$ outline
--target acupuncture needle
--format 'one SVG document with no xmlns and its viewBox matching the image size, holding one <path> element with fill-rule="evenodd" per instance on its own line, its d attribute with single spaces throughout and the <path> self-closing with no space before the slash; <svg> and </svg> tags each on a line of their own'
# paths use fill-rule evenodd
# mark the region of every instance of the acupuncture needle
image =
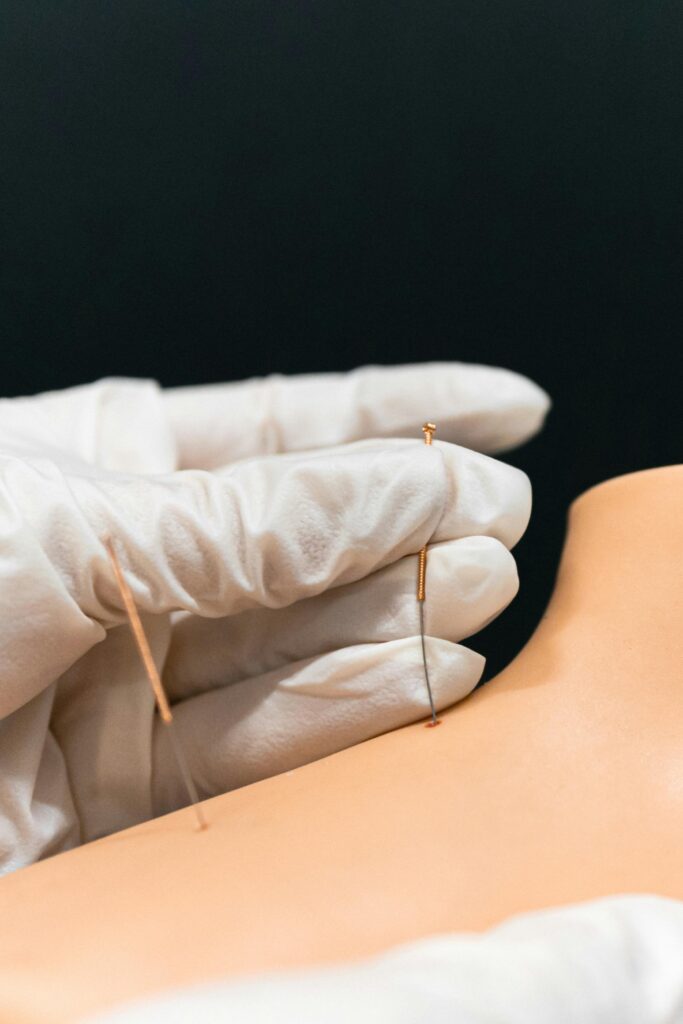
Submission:
<svg viewBox="0 0 683 1024">
<path fill-rule="evenodd" d="M 417 599 L 419 612 L 421 648 L 424 674 L 431 713 L 431 720 L 426 727 L 435 727 L 441 723 L 437 717 L 429 675 L 425 640 L 424 607 L 426 591 L 427 545 L 425 544 L 418 554 Z M 428 422 L 423 425 L 424 443 L 428 446 L 432 444 L 432 438 L 436 430 L 436 425 Z"/>
<path fill-rule="evenodd" d="M 111 537 L 104 537 L 103 541 L 112 564 L 117 583 L 145 671 L 155 697 L 162 722 L 165 726 L 182 780 L 187 791 L 196 816 L 199 830 L 203 830 L 208 827 L 200 805 L 198 793 L 190 772 L 188 764 L 174 727 L 173 717 L 163 685 L 154 661 L 148 641 L 130 588 L 126 580 Z"/>
</svg>

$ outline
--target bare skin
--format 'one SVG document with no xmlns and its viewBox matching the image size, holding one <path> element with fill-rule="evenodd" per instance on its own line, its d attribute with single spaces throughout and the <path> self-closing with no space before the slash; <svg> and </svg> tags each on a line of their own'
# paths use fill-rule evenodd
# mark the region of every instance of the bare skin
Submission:
<svg viewBox="0 0 683 1024">
<path fill-rule="evenodd" d="M 439 931 L 482 929 L 516 912 L 624 892 L 647 892 L 683 899 L 683 869 L 680 847 L 683 830 L 683 466 L 621 477 L 587 493 L 572 507 L 568 539 L 553 600 L 531 642 L 498 678 L 446 713 L 439 729 L 424 729 L 424 722 L 375 739 L 285 775 L 204 802 L 210 829 L 197 834 L 190 810 L 180 811 L 24 869 L 0 881 L 0 1021 L 70 1021 L 115 1003 L 171 987 L 242 973 L 357 958 Z"/>
</svg>

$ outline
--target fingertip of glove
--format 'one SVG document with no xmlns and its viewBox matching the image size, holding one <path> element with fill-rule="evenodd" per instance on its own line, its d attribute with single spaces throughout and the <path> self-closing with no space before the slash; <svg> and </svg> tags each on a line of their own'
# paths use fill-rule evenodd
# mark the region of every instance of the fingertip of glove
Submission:
<svg viewBox="0 0 683 1024">
<path fill-rule="evenodd" d="M 525 532 L 529 523 L 532 507 L 532 491 L 531 482 L 527 474 L 522 470 L 504 463 L 500 463 L 506 478 L 501 482 L 505 489 L 506 497 L 506 503 L 501 515 L 498 537 L 508 549 L 514 548 Z"/>
<path fill-rule="evenodd" d="M 438 450 L 442 453 L 451 487 L 451 493 L 433 540 L 439 541 L 474 535 L 495 537 L 509 549 L 517 543 L 527 527 L 531 512 L 531 486 L 529 478 L 522 470 L 478 452 L 438 442 Z"/>
<path fill-rule="evenodd" d="M 552 404 L 550 397 L 546 391 L 528 377 L 511 370 L 501 370 L 501 377 L 496 390 L 498 408 L 493 412 L 487 425 L 489 433 L 485 451 L 496 453 L 511 449 L 521 445 L 530 439 L 541 430 Z"/>
</svg>

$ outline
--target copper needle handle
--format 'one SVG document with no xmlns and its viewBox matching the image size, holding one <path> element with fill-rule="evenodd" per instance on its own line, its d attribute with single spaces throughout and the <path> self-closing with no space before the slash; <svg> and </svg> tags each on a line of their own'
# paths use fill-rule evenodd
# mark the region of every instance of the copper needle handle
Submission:
<svg viewBox="0 0 683 1024">
<path fill-rule="evenodd" d="M 417 600 L 421 602 L 425 601 L 426 591 L 425 587 L 426 575 L 427 549 L 426 544 L 418 553 Z"/>
<path fill-rule="evenodd" d="M 162 720 L 166 723 L 171 722 L 173 717 L 168 702 L 156 665 L 153 659 L 147 638 L 129 586 L 123 574 L 122 568 L 111 537 L 105 537 L 104 541 L 116 578 L 118 586 L 142 661 L 156 700 Z"/>
<path fill-rule="evenodd" d="M 191 800 L 200 830 L 206 828 L 207 824 L 200 807 L 198 794 L 186 760 L 173 726 L 173 717 L 163 685 L 160 677 L 130 588 L 125 578 L 112 538 L 108 535 L 103 541 L 111 562 L 118 586 L 130 624 L 146 673 L 157 703 L 162 721 L 167 728 L 167 732 L 180 773 Z"/>
</svg>

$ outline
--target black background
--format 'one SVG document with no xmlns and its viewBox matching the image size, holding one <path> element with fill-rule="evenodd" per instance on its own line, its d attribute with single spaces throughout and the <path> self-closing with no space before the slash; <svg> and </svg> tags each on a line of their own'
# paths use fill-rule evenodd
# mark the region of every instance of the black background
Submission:
<svg viewBox="0 0 683 1024">
<path fill-rule="evenodd" d="M 532 475 L 536 505 L 530 531 L 518 549 L 523 597 L 476 642 L 494 672 L 518 649 L 539 617 L 551 587 L 569 501 L 587 486 L 615 474 L 681 460 L 681 296 L 683 9 L 679 1 L 585 0 L 229 0 L 116 0 L 4 0 L 0 9 L 0 130 L 2 283 L 0 389 L 6 396 L 56 388 L 111 374 L 151 376 L 170 384 L 434 359 L 457 359 L 509 366 L 533 377 L 552 394 L 555 406 L 545 434 L 509 458 Z"/>
</svg>

